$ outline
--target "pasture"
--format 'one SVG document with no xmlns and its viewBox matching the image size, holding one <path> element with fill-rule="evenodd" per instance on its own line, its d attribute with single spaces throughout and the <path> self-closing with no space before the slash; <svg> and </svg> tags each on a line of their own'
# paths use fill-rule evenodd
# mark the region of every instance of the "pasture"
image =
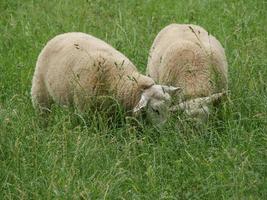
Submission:
<svg viewBox="0 0 267 200">
<path fill-rule="evenodd" d="M 151 0 L 51 0 L 47 1 L 35 0 L 0 0 L 0 199 L 252 199 L 267 199 L 267 25 L 267 3 L 263 0 L 167 0 L 163 1 Z M 229 66 L 229 85 L 230 95 L 215 115 L 211 117 L 206 125 L 195 127 L 183 116 L 175 115 L 161 128 L 156 128 L 145 121 L 126 118 L 123 113 L 118 113 L 111 123 L 103 113 L 95 114 L 84 119 L 71 109 L 53 106 L 51 114 L 44 118 L 37 115 L 32 106 L 30 96 L 31 81 L 37 57 L 47 41 L 56 35 L 64 32 L 79 31 L 89 33 L 109 43 L 128 57 L 138 68 L 141 72 L 145 73 L 148 52 L 155 37 L 162 28 L 171 23 L 190 23 L 202 26 L 218 39 L 225 48 Z"/>
</svg>

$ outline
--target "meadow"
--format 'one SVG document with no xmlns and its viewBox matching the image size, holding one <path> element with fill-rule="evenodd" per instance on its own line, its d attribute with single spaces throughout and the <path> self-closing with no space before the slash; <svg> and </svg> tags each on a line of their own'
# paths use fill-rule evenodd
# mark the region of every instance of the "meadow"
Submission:
<svg viewBox="0 0 267 200">
<path fill-rule="evenodd" d="M 252 199 L 267 199 L 267 25 L 267 3 L 263 0 L 139 0 L 51 0 L 47 1 L 37 0 L 0 0 L 0 199 Z M 74 110 L 53 106 L 51 114 L 44 118 L 35 113 L 31 103 L 30 92 L 32 76 L 38 55 L 48 40 L 60 33 L 74 31 L 86 32 L 104 40 L 129 57 L 141 72 L 145 72 L 149 48 L 158 32 L 169 23 L 189 23 L 201 25 L 219 40 L 225 48 L 229 66 L 229 96 L 215 115 L 210 118 L 207 124 L 197 128 L 183 116 L 175 115 L 160 129 L 141 120 L 137 121 L 119 114 L 112 124 L 101 114 L 90 116 L 85 121 Z"/>
</svg>

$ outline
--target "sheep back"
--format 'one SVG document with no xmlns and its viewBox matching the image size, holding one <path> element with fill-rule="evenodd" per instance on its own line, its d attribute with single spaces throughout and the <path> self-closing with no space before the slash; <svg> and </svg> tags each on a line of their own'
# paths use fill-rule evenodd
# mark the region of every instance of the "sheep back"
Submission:
<svg viewBox="0 0 267 200">
<path fill-rule="evenodd" d="M 87 34 L 81 33 L 66 33 L 57 36 L 48 42 L 40 54 L 38 58 L 32 84 L 32 94 L 33 102 L 35 106 L 39 105 L 47 107 L 53 101 L 63 105 L 69 105 L 73 104 L 82 110 L 86 104 L 91 101 L 93 97 L 107 95 L 111 95 L 130 110 L 140 98 L 142 88 L 148 87 L 154 84 L 153 80 L 138 73 L 136 68 L 129 59 L 112 47 L 103 41 Z"/>
<path fill-rule="evenodd" d="M 187 25 L 171 24 L 160 31 L 153 43 L 148 60 L 147 72 L 154 80 L 160 84 L 168 84 L 176 86 L 182 86 L 184 94 L 184 98 L 200 96 L 206 96 L 227 89 L 227 63 L 223 47 L 221 45 L 216 38 L 210 35 L 201 27 L 194 25 Z"/>
</svg>

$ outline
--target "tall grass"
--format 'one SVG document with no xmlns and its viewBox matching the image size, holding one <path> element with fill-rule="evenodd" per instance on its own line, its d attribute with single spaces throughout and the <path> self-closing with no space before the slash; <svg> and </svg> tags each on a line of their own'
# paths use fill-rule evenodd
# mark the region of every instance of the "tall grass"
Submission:
<svg viewBox="0 0 267 200">
<path fill-rule="evenodd" d="M 48 1 L 34 0 L 1 0 L 0 5 L 0 158 L 0 199 L 265 199 L 267 195 L 267 66 L 267 31 L 266 27 L 267 5 L 265 1 L 255 0 L 226 1 L 218 0 L 182 0 L 178 1 L 170 0 L 161 1 L 151 0 L 142 1 L 130 0 L 94 0 L 54 0 Z M 149 48 L 160 29 L 171 23 L 191 23 L 201 25 L 220 40 L 225 48 L 229 64 L 229 80 L 230 96 L 216 115 L 211 118 L 207 125 L 199 128 L 195 127 L 183 116 L 173 116 L 164 127 L 158 129 L 141 121 L 137 122 L 124 116 L 118 116 L 118 121 L 111 125 L 101 114 L 90 116 L 85 120 L 72 110 L 54 106 L 50 115 L 44 119 L 36 115 L 31 104 L 30 93 L 31 81 L 37 56 L 47 41 L 55 35 L 63 32 L 78 31 L 89 33 L 108 42 L 132 60 L 141 72 L 145 71 Z"/>
</svg>

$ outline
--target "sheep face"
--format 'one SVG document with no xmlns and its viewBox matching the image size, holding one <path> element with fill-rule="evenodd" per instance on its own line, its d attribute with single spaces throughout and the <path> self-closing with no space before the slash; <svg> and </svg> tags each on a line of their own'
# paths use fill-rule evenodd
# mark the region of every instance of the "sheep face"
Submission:
<svg viewBox="0 0 267 200">
<path fill-rule="evenodd" d="M 221 98 L 227 94 L 224 92 L 221 93 L 217 93 L 207 97 L 203 97 L 189 100 L 179 103 L 179 105 L 177 106 L 171 107 L 170 111 L 175 111 L 180 110 L 185 112 L 190 118 L 194 119 L 199 122 L 203 122 L 207 121 L 208 117 L 211 112 L 210 108 L 209 107 L 213 104 L 219 101 L 220 101 Z"/>
<path fill-rule="evenodd" d="M 206 103 L 201 104 L 189 103 L 191 102 L 187 103 L 187 107 L 184 111 L 189 117 L 197 122 L 203 123 L 207 121 L 210 114 L 210 110 L 209 105 L 204 104 Z"/>
<path fill-rule="evenodd" d="M 154 85 L 144 90 L 141 96 L 141 98 L 137 105 L 134 109 L 133 112 L 135 113 L 146 107 L 147 109 L 147 115 L 150 120 L 152 123 L 157 124 L 163 124 L 166 120 L 168 116 L 168 114 L 170 103 L 171 98 L 170 93 L 172 93 L 176 91 L 180 91 L 180 88 L 176 87 L 159 85 Z"/>
</svg>

